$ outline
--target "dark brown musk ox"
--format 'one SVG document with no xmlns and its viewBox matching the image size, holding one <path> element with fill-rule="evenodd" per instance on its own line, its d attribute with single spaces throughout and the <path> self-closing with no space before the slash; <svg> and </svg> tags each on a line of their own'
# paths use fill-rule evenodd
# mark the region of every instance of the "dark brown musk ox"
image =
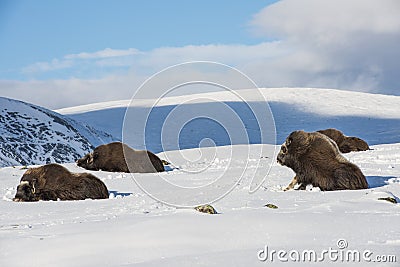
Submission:
<svg viewBox="0 0 400 267">
<path fill-rule="evenodd" d="M 293 131 L 287 138 L 284 144 L 282 144 L 280 151 L 277 157 L 277 161 L 282 165 L 291 168 L 296 174 L 292 181 L 285 190 L 293 189 L 296 184 L 300 185 L 299 189 L 304 189 L 309 184 L 319 188 L 324 191 L 339 190 L 346 190 L 365 189 L 369 187 L 365 177 L 359 168 L 342 156 L 335 142 L 327 136 L 317 132 Z"/>
<path fill-rule="evenodd" d="M 113 142 L 105 145 L 101 145 L 95 148 L 93 152 L 87 154 L 82 158 L 77 161 L 77 165 L 89 170 L 99 170 L 112 172 L 141 173 L 147 173 L 162 172 L 165 170 L 161 159 L 151 152 L 146 150 L 134 150 L 127 145 L 120 142 Z"/>
<path fill-rule="evenodd" d="M 348 153 L 354 151 L 365 151 L 370 149 L 368 143 L 363 140 L 357 137 L 350 137 L 345 135 L 339 130 L 332 128 L 328 128 L 330 129 L 321 130 L 317 131 L 327 136 L 333 140 L 338 145 L 339 149 L 342 153 Z"/>
<path fill-rule="evenodd" d="M 105 199 L 109 198 L 109 193 L 105 184 L 99 179 L 93 175 L 88 173 L 72 173 L 64 167 L 58 164 L 49 164 L 44 166 L 28 169 L 23 175 L 17 188 L 16 194 L 13 200 L 25 202 L 26 201 L 53 200 L 73 200 L 96 199 Z"/>
</svg>

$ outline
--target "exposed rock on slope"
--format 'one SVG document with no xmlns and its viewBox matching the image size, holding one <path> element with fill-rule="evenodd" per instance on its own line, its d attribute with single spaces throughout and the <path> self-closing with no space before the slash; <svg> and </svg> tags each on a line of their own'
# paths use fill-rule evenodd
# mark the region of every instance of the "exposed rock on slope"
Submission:
<svg viewBox="0 0 400 267">
<path fill-rule="evenodd" d="M 82 124 L 57 113 L 38 106 L 15 100 L 0 97 L 0 167 L 15 165 L 22 165 L 41 164 L 53 162 L 62 163 L 74 161 L 100 144 L 106 143 L 116 140 L 111 135 L 97 130 L 87 125 Z"/>
</svg>

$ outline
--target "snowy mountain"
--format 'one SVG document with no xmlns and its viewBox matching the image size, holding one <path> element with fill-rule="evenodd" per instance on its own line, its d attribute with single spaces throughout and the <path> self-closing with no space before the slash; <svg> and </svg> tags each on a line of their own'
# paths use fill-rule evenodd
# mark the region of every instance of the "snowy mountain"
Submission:
<svg viewBox="0 0 400 267">
<path fill-rule="evenodd" d="M 26 165 L 41 164 L 53 162 L 61 163 L 72 162 L 98 145 L 115 139 L 112 136 L 104 132 L 96 130 L 89 126 L 75 121 L 57 113 L 44 108 L 23 102 L 5 98 L 0 98 L 0 167 L 16 165 Z"/>
</svg>

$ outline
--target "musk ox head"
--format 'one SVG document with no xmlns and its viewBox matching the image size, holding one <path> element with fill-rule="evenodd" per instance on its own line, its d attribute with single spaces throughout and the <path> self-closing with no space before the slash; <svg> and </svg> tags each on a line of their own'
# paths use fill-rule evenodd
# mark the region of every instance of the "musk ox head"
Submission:
<svg viewBox="0 0 400 267">
<path fill-rule="evenodd" d="M 17 191 L 15 196 L 13 199 L 13 201 L 20 202 L 26 202 L 33 201 L 37 201 L 35 194 L 35 186 L 36 180 L 34 180 L 30 182 L 26 181 L 21 181 L 19 185 L 17 187 Z"/>
<path fill-rule="evenodd" d="M 77 160 L 76 162 L 78 166 L 89 170 L 97 170 L 95 162 L 95 159 L 98 158 L 98 154 L 94 152 L 92 152 L 87 154 L 82 158 Z"/>
<path fill-rule="evenodd" d="M 278 154 L 277 159 L 278 163 L 284 166 L 291 167 L 296 163 L 298 158 L 304 153 L 308 150 L 309 144 L 309 133 L 302 131 L 295 131 L 290 134 L 282 145 L 279 153 Z"/>
<path fill-rule="evenodd" d="M 352 151 L 365 151 L 370 149 L 367 143 L 363 140 L 357 137 L 346 137 L 344 141 L 340 144 L 340 149 L 342 153 L 348 153 Z"/>
</svg>

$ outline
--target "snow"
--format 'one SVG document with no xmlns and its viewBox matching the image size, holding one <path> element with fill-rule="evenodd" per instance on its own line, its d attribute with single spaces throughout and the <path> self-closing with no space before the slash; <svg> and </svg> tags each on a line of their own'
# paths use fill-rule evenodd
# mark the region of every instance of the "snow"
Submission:
<svg viewBox="0 0 400 267">
<path fill-rule="evenodd" d="M 0 97 L 0 167 L 16 165 L 42 164 L 52 162 L 72 162 L 95 147 L 105 142 L 109 142 L 115 139 L 110 135 L 94 129 L 86 124 L 79 123 L 71 119 L 41 107 L 15 100 Z"/>
<path fill-rule="evenodd" d="M 372 257 L 380 255 L 397 255 L 397 263 L 360 262 L 360 266 L 396 266 L 400 260 L 400 235 L 399 226 L 400 206 L 377 198 L 391 197 L 400 200 L 400 137 L 399 133 L 400 97 L 396 97 L 320 89 L 263 89 L 269 100 L 275 119 L 279 143 L 287 132 L 295 128 L 315 130 L 327 125 L 341 129 L 349 135 L 359 135 L 373 142 L 372 150 L 345 154 L 348 159 L 359 166 L 367 178 L 370 188 L 364 190 L 325 192 L 309 186 L 306 191 L 282 191 L 295 175 L 290 169 L 277 164 L 271 156 L 280 146 L 273 144 L 237 144 L 198 148 L 199 144 L 194 141 L 181 151 L 171 150 L 157 154 L 173 163 L 164 174 L 131 174 L 96 171 L 91 172 L 105 182 L 111 194 L 109 200 L 95 200 L 24 203 L 11 201 L 24 170 L 20 167 L 0 168 L 0 266 L 232 266 L 263 266 L 281 263 L 276 255 L 272 263 L 270 258 L 263 262 L 258 259 L 259 252 L 263 249 L 293 251 L 314 250 L 318 252 L 331 248 L 341 251 L 353 250 L 373 252 Z M 103 120 L 125 109 L 127 101 L 109 105 L 105 103 L 90 106 L 70 108 L 74 118 L 84 119 L 97 128 L 103 115 Z M 214 199 L 228 192 L 228 194 L 212 203 L 219 214 L 213 215 L 200 213 L 186 206 Z M 249 193 L 254 175 L 268 174 L 264 183 L 255 193 Z M 221 93 L 208 93 L 210 98 L 230 102 L 229 95 Z M 116 132 L 123 123 L 115 118 L 105 126 Z M 72 163 L 63 164 L 73 172 L 86 172 Z M 162 102 L 167 106 L 175 105 L 182 100 L 178 97 Z M 348 245 L 347 249 L 339 250 L 337 242 L 344 238 Z M 183 191 L 172 191 L 166 183 L 179 185 Z M 289 260 L 286 265 L 309 265 L 309 262 L 294 262 Z M 180 207 L 171 206 L 156 200 L 153 197 L 169 203 L 181 203 Z M 328 257 L 317 266 L 333 263 Z M 140 105 L 146 107 L 152 100 L 143 100 Z M 153 198 L 144 193 L 140 187 L 148 189 Z M 203 101 L 202 107 L 209 107 L 211 101 Z M 267 208 L 266 204 L 277 205 L 277 209 Z M 348 263 L 338 260 L 340 266 Z M 242 107 L 236 107 L 236 111 L 242 111 Z M 227 143 L 217 139 L 215 143 Z M 163 116 L 154 116 L 161 120 Z"/>
<path fill-rule="evenodd" d="M 357 136 L 365 140 L 370 144 L 387 144 L 400 142 L 400 97 L 330 89 L 300 88 L 262 88 L 259 92 L 267 99 L 275 120 L 277 137 L 276 144 L 281 144 L 292 130 L 303 129 L 307 131 L 312 131 L 329 128 L 338 128 L 348 135 Z M 56 111 L 74 119 L 85 122 L 101 130 L 108 132 L 117 138 L 122 140 L 122 130 L 125 113 L 130 101 L 124 100 L 61 109 Z M 155 117 L 166 118 L 171 110 L 178 104 L 191 102 L 189 111 L 195 107 L 196 111 L 207 110 L 219 101 L 223 101 L 238 114 L 242 115 L 243 120 L 249 123 L 248 129 L 258 129 L 247 109 L 246 103 L 240 102 L 235 94 L 224 91 L 211 93 L 172 97 L 167 97 L 157 102 L 157 108 L 151 109 Z M 129 108 L 137 114 L 144 114 L 158 100 L 139 99 Z M 198 147 L 198 139 L 190 142 L 192 135 L 184 135 L 180 137 L 186 140 L 183 149 Z M 153 137 L 148 136 L 148 147 L 152 150 L 158 152 L 167 150 L 153 144 L 161 143 Z M 218 132 L 213 140 L 220 145 L 230 144 L 228 139 Z M 200 123 L 194 126 L 199 131 L 196 136 L 203 136 L 209 134 L 208 128 Z M 160 136 L 160 129 L 147 124 L 150 132 L 154 132 L 154 136 Z M 250 143 L 259 143 L 258 135 L 250 133 Z M 251 88 L 239 91 L 251 91 Z M 132 146 L 139 146 L 143 145 L 138 143 Z M 255 99 L 256 103 L 261 99 Z M 264 106 L 264 102 L 259 102 Z"/>
</svg>

